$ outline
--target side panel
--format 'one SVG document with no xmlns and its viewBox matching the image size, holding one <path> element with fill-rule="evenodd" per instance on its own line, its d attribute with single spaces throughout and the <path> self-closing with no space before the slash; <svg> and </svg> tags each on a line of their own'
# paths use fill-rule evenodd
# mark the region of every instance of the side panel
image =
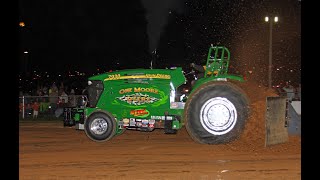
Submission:
<svg viewBox="0 0 320 180">
<path fill-rule="evenodd" d="M 193 91 L 203 84 L 211 81 L 224 81 L 233 80 L 237 81 L 244 82 L 244 80 L 242 76 L 232 75 L 218 75 L 220 76 L 216 76 L 204 78 L 199 79 L 196 81 L 194 86 L 192 90 Z"/>
<path fill-rule="evenodd" d="M 265 146 L 266 146 L 287 142 L 288 140 L 288 131 L 286 127 L 285 128 L 286 118 L 286 104 L 287 102 L 285 97 L 267 97 L 266 99 L 267 103 L 266 116 L 266 131 Z"/>
<path fill-rule="evenodd" d="M 88 111 L 87 115 L 89 115 L 96 110 L 105 110 L 111 113 L 117 120 L 119 129 L 125 129 L 123 128 L 152 131 L 155 128 L 164 128 L 165 121 L 175 121 L 171 127 L 177 129 L 181 127 L 179 123 L 182 120 L 177 120 L 176 115 L 181 115 L 183 111 L 183 108 L 178 108 L 173 105 L 170 108 L 170 102 L 174 102 L 175 98 L 175 89 L 186 81 L 181 68 L 176 69 L 156 70 L 136 70 L 116 71 L 112 73 L 109 73 L 105 76 L 98 76 L 91 79 L 102 79 L 104 86 L 104 90 L 100 97 L 96 106 L 92 111 Z"/>
<path fill-rule="evenodd" d="M 113 114 L 115 114 L 118 119 L 127 118 L 143 118 L 150 119 L 152 114 L 157 116 L 164 115 L 165 111 L 169 110 L 170 104 L 169 105 L 170 91 L 170 86 L 165 83 L 159 83 L 158 85 L 146 84 L 142 84 L 130 83 L 116 86 L 111 84 L 105 86 L 109 87 L 108 92 L 103 94 L 100 102 L 101 108 L 104 108 Z"/>
</svg>

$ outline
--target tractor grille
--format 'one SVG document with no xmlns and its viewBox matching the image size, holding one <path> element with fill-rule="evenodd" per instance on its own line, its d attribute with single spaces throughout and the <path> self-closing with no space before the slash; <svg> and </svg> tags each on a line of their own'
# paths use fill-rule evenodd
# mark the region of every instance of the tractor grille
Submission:
<svg viewBox="0 0 320 180">
<path fill-rule="evenodd" d="M 92 81 L 92 84 L 88 86 L 87 90 L 88 96 L 88 106 L 91 107 L 96 107 L 96 106 L 101 94 L 102 94 L 103 89 L 104 89 L 102 81 Z"/>
</svg>

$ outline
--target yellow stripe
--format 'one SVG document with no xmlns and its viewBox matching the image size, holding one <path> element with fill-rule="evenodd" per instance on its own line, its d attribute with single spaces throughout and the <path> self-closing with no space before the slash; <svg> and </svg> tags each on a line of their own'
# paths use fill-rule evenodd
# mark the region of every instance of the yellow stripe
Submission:
<svg viewBox="0 0 320 180">
<path fill-rule="evenodd" d="M 148 74 L 144 75 L 140 75 L 126 76 L 110 77 L 103 80 L 106 81 L 113 80 L 126 79 L 137 79 L 146 78 L 161 79 L 171 79 L 171 76 L 166 74 Z"/>
</svg>

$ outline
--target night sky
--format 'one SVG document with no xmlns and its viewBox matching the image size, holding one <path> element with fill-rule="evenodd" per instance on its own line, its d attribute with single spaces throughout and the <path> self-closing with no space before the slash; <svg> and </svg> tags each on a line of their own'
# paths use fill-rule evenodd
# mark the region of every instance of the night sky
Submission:
<svg viewBox="0 0 320 180">
<path fill-rule="evenodd" d="M 90 1 L 54 0 L 24 1 L 20 0 L 19 9 L 19 20 L 24 22 L 25 26 L 19 28 L 20 42 L 19 50 L 20 64 L 20 71 L 38 71 L 61 72 L 72 70 L 78 70 L 86 72 L 94 72 L 98 69 L 104 71 L 131 68 L 149 68 L 151 60 L 155 57 L 154 68 L 162 68 L 170 66 L 179 66 L 186 67 L 192 62 L 203 63 L 210 44 L 227 46 L 231 52 L 231 64 L 240 72 L 253 70 L 260 79 L 266 80 L 267 73 L 269 42 L 269 24 L 263 21 L 266 15 L 279 15 L 279 22 L 273 26 L 273 67 L 275 78 L 286 80 L 293 77 L 294 81 L 300 81 L 301 45 L 301 2 L 297 0 L 205 0 L 198 1 L 192 0 L 139 0 L 117 1 Z M 29 54 L 23 54 L 26 50 Z M 156 51 L 156 56 L 152 53 Z"/>
</svg>

